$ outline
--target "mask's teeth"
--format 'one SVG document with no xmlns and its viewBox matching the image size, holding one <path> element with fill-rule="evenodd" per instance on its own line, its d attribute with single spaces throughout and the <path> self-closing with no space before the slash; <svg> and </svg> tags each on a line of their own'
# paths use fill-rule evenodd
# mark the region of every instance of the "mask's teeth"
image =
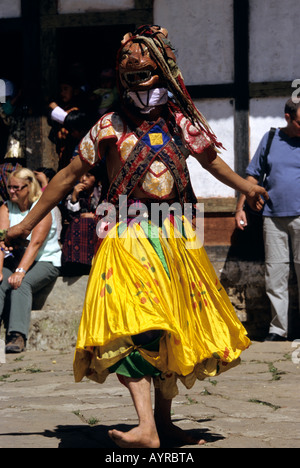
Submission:
<svg viewBox="0 0 300 468">
<path fill-rule="evenodd" d="M 148 70 L 144 71 L 136 72 L 129 72 L 125 73 L 125 78 L 128 84 L 138 84 L 147 81 L 151 78 L 151 72 Z"/>
</svg>

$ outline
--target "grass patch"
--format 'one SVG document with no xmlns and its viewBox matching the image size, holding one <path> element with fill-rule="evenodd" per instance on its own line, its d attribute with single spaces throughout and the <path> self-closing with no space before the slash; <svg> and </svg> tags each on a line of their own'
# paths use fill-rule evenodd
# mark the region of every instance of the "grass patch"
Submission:
<svg viewBox="0 0 300 468">
<path fill-rule="evenodd" d="M 276 411 L 277 410 L 281 408 L 281 407 L 268 402 L 256 399 L 249 399 L 248 402 L 257 404 L 270 407 L 271 408 Z"/>
<path fill-rule="evenodd" d="M 280 371 L 275 367 L 273 363 L 270 362 L 268 365 L 269 367 L 269 371 L 272 375 L 272 381 L 277 381 L 281 379 L 281 375 L 287 374 L 285 372 L 281 371 Z"/>
<path fill-rule="evenodd" d="M 93 426 L 99 423 L 99 420 L 97 418 L 93 417 L 89 418 L 90 419 L 85 418 L 85 416 L 79 411 L 81 410 L 76 410 L 72 412 L 72 413 L 77 416 L 85 423 L 91 426 Z"/>
</svg>

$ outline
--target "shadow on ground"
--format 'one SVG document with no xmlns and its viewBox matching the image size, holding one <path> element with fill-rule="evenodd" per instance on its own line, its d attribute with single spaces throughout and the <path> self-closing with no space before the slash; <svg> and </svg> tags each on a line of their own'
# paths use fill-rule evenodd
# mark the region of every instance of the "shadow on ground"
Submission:
<svg viewBox="0 0 300 468">
<path fill-rule="evenodd" d="M 133 425 L 120 424 L 115 426 L 111 426 L 97 425 L 93 426 L 71 425 L 58 425 L 54 431 L 46 430 L 42 433 L 26 432 L 19 433 L 1 434 L 3 435 L 16 436 L 16 447 L 18 444 L 17 440 L 18 436 L 26 436 L 39 435 L 48 438 L 56 438 L 58 441 L 58 448 L 95 448 L 116 449 L 117 447 L 108 436 L 108 431 L 112 429 L 116 429 L 120 431 L 127 432 L 133 429 Z M 201 430 L 194 429 L 187 431 L 192 437 L 196 437 L 203 438 L 208 443 L 212 443 L 225 438 L 223 435 L 211 433 L 208 428 L 201 428 Z M 175 445 L 168 438 L 164 438 L 161 442 L 161 448 L 180 448 L 180 445 Z"/>
</svg>

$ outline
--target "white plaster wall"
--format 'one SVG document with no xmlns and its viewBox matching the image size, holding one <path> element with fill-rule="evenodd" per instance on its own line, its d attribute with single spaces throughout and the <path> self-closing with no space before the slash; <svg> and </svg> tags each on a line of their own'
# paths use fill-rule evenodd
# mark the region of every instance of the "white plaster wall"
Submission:
<svg viewBox="0 0 300 468">
<path fill-rule="evenodd" d="M 234 131 L 233 108 L 231 101 L 225 100 L 207 100 L 195 101 L 196 106 L 206 118 L 211 128 L 227 151 L 222 150 L 220 155 L 231 168 L 234 168 Z M 187 161 L 191 176 L 192 184 L 197 197 L 235 197 L 235 191 L 223 184 L 213 177 L 210 173 L 203 169 L 196 159 L 190 156 Z"/>
<path fill-rule="evenodd" d="M 182 70 L 186 85 L 229 83 L 233 81 L 234 66 L 233 61 L 233 0 L 154 0 L 154 23 L 167 28 L 171 42 L 175 48 L 179 66 Z"/>
<path fill-rule="evenodd" d="M 0 18 L 16 18 L 21 16 L 21 0 L 0 0 Z"/>
<path fill-rule="evenodd" d="M 171 42 L 175 49 L 178 64 L 182 72 L 186 85 L 196 85 L 230 83 L 233 81 L 233 0 L 185 0 L 154 0 L 154 22 L 168 29 Z M 194 102 L 208 121 L 212 129 L 227 150 L 222 152 L 221 157 L 234 169 L 234 137 L 233 106 L 229 100 L 203 100 Z M 217 180 L 201 167 L 194 157 L 189 157 L 188 164 L 194 189 L 197 197 L 234 197 L 234 191 Z"/>
<path fill-rule="evenodd" d="M 300 65 L 298 39 L 299 33 L 300 15 L 299 0 L 250 0 L 250 82 L 277 81 L 289 81 L 300 77 Z"/>
<path fill-rule="evenodd" d="M 125 10 L 134 8 L 134 0 L 58 0 L 58 13 L 62 14 L 73 13 L 81 13 L 102 11 L 109 10 Z"/>
<path fill-rule="evenodd" d="M 271 98 L 251 99 L 250 104 L 250 158 L 251 160 L 264 134 L 269 131 L 271 127 L 284 127 L 286 123 L 284 116 L 284 109 L 287 98 Z"/>
</svg>

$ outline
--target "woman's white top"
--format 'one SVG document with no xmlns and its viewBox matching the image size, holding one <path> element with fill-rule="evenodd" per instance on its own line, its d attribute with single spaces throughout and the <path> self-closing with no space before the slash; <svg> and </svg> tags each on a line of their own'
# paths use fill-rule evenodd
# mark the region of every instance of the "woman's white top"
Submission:
<svg viewBox="0 0 300 468">
<path fill-rule="evenodd" d="M 61 248 L 58 241 L 58 234 L 56 218 L 53 209 L 51 212 L 52 222 L 50 230 L 47 237 L 39 251 L 35 261 L 40 261 L 51 262 L 54 266 L 59 267 L 61 266 Z M 23 212 L 21 212 L 17 204 L 10 201 L 5 201 L 8 208 L 10 225 L 11 227 L 20 223 L 26 216 L 35 205 L 37 201 L 33 203 L 30 209 Z M 27 240 L 31 241 L 31 233 L 27 238 Z"/>
</svg>

